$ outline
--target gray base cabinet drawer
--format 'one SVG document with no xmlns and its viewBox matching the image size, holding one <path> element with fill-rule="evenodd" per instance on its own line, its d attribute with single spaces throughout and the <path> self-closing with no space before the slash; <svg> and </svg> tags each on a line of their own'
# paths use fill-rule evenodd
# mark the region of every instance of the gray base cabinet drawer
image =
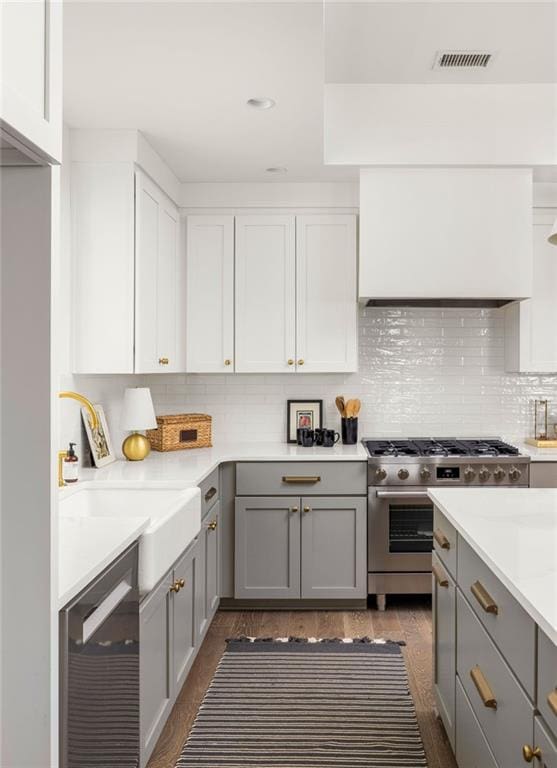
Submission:
<svg viewBox="0 0 557 768">
<path fill-rule="evenodd" d="M 220 496 L 219 468 L 217 467 L 209 476 L 202 481 L 200 485 L 201 501 L 201 516 L 202 520 L 215 503 L 219 500 Z"/>
<path fill-rule="evenodd" d="M 548 730 L 546 726 L 539 717 L 536 716 L 534 728 L 534 741 L 535 747 L 539 749 L 541 753 L 541 760 L 535 762 L 536 768 L 557 768 L 557 744 Z"/>
<path fill-rule="evenodd" d="M 455 746 L 455 703 L 456 659 L 456 585 L 434 552 L 432 558 L 433 655 L 434 692 L 437 708 L 453 750 Z"/>
<path fill-rule="evenodd" d="M 538 669 L 537 692 L 537 706 L 552 734 L 557 737 L 557 648 L 541 629 L 538 632 Z"/>
<path fill-rule="evenodd" d="M 236 491 L 239 496 L 253 495 L 257 496 L 272 495 L 345 495 L 367 495 L 367 464 L 363 462 L 344 461 L 332 462 L 322 462 L 298 461 L 296 462 L 241 462 L 236 465 Z"/>
<path fill-rule="evenodd" d="M 456 749 L 455 754 L 459 768 L 499 768 L 465 693 L 460 680 L 456 677 Z"/>
<path fill-rule="evenodd" d="M 434 535 L 433 546 L 435 552 L 454 579 L 456 579 L 457 551 L 457 533 L 454 527 L 439 510 L 435 506 L 434 511 Z"/>
<path fill-rule="evenodd" d="M 458 585 L 467 598 L 476 614 L 533 701 L 535 691 L 535 665 L 536 631 L 535 623 L 498 579 L 461 536 L 458 545 Z"/>
<path fill-rule="evenodd" d="M 457 672 L 480 725 L 498 763 L 503 768 L 523 768 L 522 748 L 524 744 L 531 744 L 533 735 L 533 706 L 480 622 L 461 594 L 457 590 L 457 625 L 458 629 L 457 652 Z"/>
</svg>

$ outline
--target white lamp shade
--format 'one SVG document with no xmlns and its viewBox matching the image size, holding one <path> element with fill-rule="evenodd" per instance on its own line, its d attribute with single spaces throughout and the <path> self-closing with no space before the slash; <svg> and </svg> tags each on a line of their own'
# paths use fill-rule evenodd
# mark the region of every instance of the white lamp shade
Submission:
<svg viewBox="0 0 557 768">
<path fill-rule="evenodd" d="M 549 243 L 557 246 L 557 219 L 556 219 L 552 227 L 551 233 L 550 234 L 548 238 Z"/>
<path fill-rule="evenodd" d="M 121 426 L 123 430 L 134 431 L 153 429 L 157 427 L 156 419 L 151 394 L 149 388 L 125 388 L 123 410 L 121 420 Z"/>
</svg>

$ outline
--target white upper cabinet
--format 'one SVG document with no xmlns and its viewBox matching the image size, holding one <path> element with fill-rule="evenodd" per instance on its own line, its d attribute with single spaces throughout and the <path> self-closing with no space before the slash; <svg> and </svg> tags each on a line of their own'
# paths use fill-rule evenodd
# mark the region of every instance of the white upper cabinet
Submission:
<svg viewBox="0 0 557 768">
<path fill-rule="evenodd" d="M 507 300 L 529 298 L 532 294 L 532 173 L 528 168 L 366 168 L 361 170 L 360 187 L 360 259 L 359 294 L 361 298 L 381 300 L 431 300 L 444 299 Z"/>
<path fill-rule="evenodd" d="M 6 141 L 28 153 L 34 159 L 60 163 L 62 152 L 62 0 L 20 0 L 0 3 L 0 124 Z"/>
<path fill-rule="evenodd" d="M 225 372 L 234 370 L 234 217 L 230 215 L 219 216 L 188 216 L 187 223 L 186 315 L 187 342 L 186 346 L 187 370 L 191 372 Z"/>
<path fill-rule="evenodd" d="M 296 325 L 295 321 L 296 295 L 295 217 L 279 215 L 254 215 L 236 217 L 236 238 L 235 311 L 236 315 L 235 342 L 236 358 L 235 371 L 240 372 L 294 372 L 296 368 Z"/>
<path fill-rule="evenodd" d="M 557 248 L 547 242 L 555 216 L 554 212 L 550 214 L 536 214 L 534 222 L 533 294 L 531 299 L 514 303 L 505 308 L 505 367 L 510 372 L 553 373 L 557 371 Z"/>
<path fill-rule="evenodd" d="M 183 286 L 182 267 L 179 249 L 179 219 L 177 207 L 142 171 L 136 170 L 136 198 L 135 288 L 135 373 L 143 373 L 184 371 L 185 365 L 185 354 L 181 340 L 181 309 L 185 302 L 180 293 Z"/>
<path fill-rule="evenodd" d="M 296 272 L 297 276 L 296 329 L 296 356 L 298 370 L 310 372 L 340 372 L 357 370 L 357 285 L 356 262 L 356 217 L 352 215 L 309 215 L 296 217 Z"/>
</svg>

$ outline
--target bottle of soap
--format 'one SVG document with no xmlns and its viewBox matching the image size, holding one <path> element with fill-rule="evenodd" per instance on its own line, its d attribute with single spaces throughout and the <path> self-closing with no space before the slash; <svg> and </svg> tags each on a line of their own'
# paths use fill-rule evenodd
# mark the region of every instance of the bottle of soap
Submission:
<svg viewBox="0 0 557 768">
<path fill-rule="evenodd" d="M 65 483 L 75 483 L 78 479 L 78 473 L 79 459 L 75 452 L 75 443 L 70 443 L 66 456 L 63 461 L 63 479 Z"/>
</svg>

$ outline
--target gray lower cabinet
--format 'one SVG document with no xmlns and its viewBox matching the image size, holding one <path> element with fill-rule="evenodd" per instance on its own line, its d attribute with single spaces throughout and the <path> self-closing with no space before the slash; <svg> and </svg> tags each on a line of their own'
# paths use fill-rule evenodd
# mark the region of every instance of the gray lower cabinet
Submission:
<svg viewBox="0 0 557 768">
<path fill-rule="evenodd" d="M 498 768 L 496 761 L 481 728 L 459 679 L 456 677 L 456 718 L 459 724 L 459 729 L 456 735 L 456 743 L 455 754 L 459 768 Z"/>
<path fill-rule="evenodd" d="M 170 711 L 173 701 L 173 689 L 171 673 L 172 665 L 172 594 L 169 590 L 172 583 L 172 570 L 141 604 L 140 609 L 140 706 L 141 738 L 141 766 L 145 764 L 155 745 Z"/>
<path fill-rule="evenodd" d="M 534 744 L 538 751 L 539 756 L 537 764 L 538 768 L 557 768 L 557 742 L 552 734 L 540 716 L 535 718 L 534 731 Z"/>
<path fill-rule="evenodd" d="M 454 751 L 455 745 L 455 700 L 456 678 L 456 584 L 435 553 L 432 555 L 432 586 L 433 644 L 434 650 L 433 669 L 434 694 L 438 713 L 442 720 L 450 742 Z"/>
<path fill-rule="evenodd" d="M 300 497 L 280 497 L 237 497 L 235 508 L 235 598 L 268 599 L 300 598 Z"/>
<path fill-rule="evenodd" d="M 356 497 L 310 497 L 301 498 L 301 597 L 311 599 L 338 599 L 365 598 L 367 594 L 367 504 L 365 499 Z"/>
<path fill-rule="evenodd" d="M 195 608 L 196 584 L 201 574 L 201 554 L 198 540 L 195 546 L 187 550 L 186 554 L 178 561 L 174 569 L 174 583 L 179 585 L 179 590 L 173 593 L 173 626 L 172 630 L 173 644 L 173 685 L 176 692 L 180 690 L 192 664 L 198 637 L 197 617 Z"/>
<path fill-rule="evenodd" d="M 219 602 L 220 566 L 220 502 L 216 502 L 202 522 L 202 528 L 199 538 L 198 572 L 196 582 L 196 629 L 199 644 L 202 640 L 218 607 Z"/>
</svg>

